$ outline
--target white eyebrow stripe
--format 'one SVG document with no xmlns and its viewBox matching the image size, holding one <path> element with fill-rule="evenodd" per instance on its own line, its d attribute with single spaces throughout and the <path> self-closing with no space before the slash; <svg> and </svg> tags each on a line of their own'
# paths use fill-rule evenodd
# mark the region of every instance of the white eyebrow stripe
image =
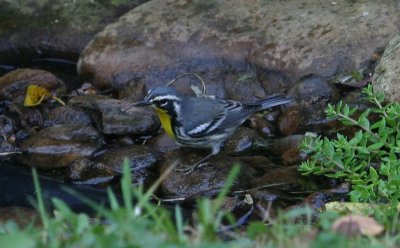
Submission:
<svg viewBox="0 0 400 248">
<path fill-rule="evenodd" d="M 171 95 L 166 95 L 164 96 L 158 96 L 154 98 L 153 97 L 153 101 L 169 100 L 178 100 L 178 97 Z"/>
</svg>

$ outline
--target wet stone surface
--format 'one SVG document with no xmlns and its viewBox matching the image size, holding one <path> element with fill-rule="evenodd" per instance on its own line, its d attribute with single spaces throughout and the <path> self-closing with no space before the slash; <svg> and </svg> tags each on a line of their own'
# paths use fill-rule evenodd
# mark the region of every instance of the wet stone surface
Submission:
<svg viewBox="0 0 400 248">
<path fill-rule="evenodd" d="M 156 151 L 160 153 L 165 153 L 169 152 L 173 150 L 179 149 L 179 145 L 178 145 L 168 136 L 166 132 L 162 131 L 161 133 L 154 138 L 149 141 L 147 145 L 151 147 Z"/>
<path fill-rule="evenodd" d="M 98 32 L 109 23 L 115 20 L 124 13 L 147 1 L 145 0 L 121 1 L 109 1 L 111 0 L 99 1 L 83 0 L 77 1 L 43 0 L 39 1 L 0 1 L 0 8 L 2 12 L 0 19 L 0 63 L 24 64 L 33 63 L 39 63 L 41 58 L 51 58 L 66 59 L 72 61 L 76 60 L 85 46 L 93 37 Z"/>
<path fill-rule="evenodd" d="M 51 112 L 47 114 L 47 118 L 44 121 L 44 127 L 49 127 L 54 125 L 67 124 L 78 124 L 91 126 L 93 122 L 91 117 L 88 113 L 81 109 L 70 106 L 59 106 L 52 110 L 51 111 Z"/>
<path fill-rule="evenodd" d="M 148 181 L 154 178 L 156 170 L 155 166 L 159 159 L 151 149 L 144 146 L 138 145 L 133 145 L 121 148 L 107 151 L 95 160 L 103 164 L 105 164 L 110 170 L 119 175 L 122 174 L 124 160 L 127 160 L 130 170 L 131 170 L 133 183 L 143 183 L 147 185 L 152 181 Z"/>
<path fill-rule="evenodd" d="M 237 164 L 239 162 L 233 158 L 221 153 L 210 159 L 208 164 L 202 166 L 189 174 L 183 172 L 175 171 L 171 172 L 163 182 L 161 186 L 161 193 L 164 198 L 177 198 L 181 197 L 193 199 L 197 197 L 204 196 L 210 197 L 218 193 L 223 186 L 231 169 L 233 164 Z M 167 167 L 179 161 L 178 165 L 191 165 L 200 159 L 207 153 L 198 153 L 200 154 L 188 153 L 186 149 L 183 151 L 174 151 L 166 155 L 166 159 L 161 163 L 161 174 L 165 171 Z M 253 178 L 248 167 L 242 164 L 240 176 L 235 181 L 233 188 L 246 188 Z"/>
<path fill-rule="evenodd" d="M 22 143 L 21 146 L 23 153 L 18 159 L 19 162 L 25 165 L 44 169 L 48 169 L 66 166 L 78 159 L 92 156 L 94 152 L 104 144 L 104 140 L 100 133 L 90 126 L 74 125 L 56 125 L 41 130 L 37 134 L 33 135 L 27 140 Z"/>
<path fill-rule="evenodd" d="M 66 180 L 76 183 L 92 185 L 96 185 L 109 182 L 115 177 L 116 173 L 110 168 L 105 164 L 93 161 L 87 158 L 82 158 L 75 161 L 69 165 L 66 169 L 65 176 Z"/>
<path fill-rule="evenodd" d="M 301 79 L 292 87 L 288 93 L 289 96 L 293 97 L 304 107 L 319 105 L 327 105 L 327 103 L 334 102 L 338 100 L 338 93 L 336 89 L 324 78 L 320 76 L 314 75 L 308 75 Z"/>
<path fill-rule="evenodd" d="M 400 56 L 400 35 L 396 35 L 390 42 L 386 48 L 384 53 L 380 62 L 375 69 L 373 80 L 374 89 L 381 92 L 385 93 L 386 97 L 391 101 L 400 102 L 400 92 L 399 88 L 400 80 L 400 69 L 398 57 Z"/>
<path fill-rule="evenodd" d="M 198 72 L 208 84 L 210 94 L 228 98 L 253 100 L 271 93 L 286 92 L 293 84 L 306 75 L 315 74 L 328 78 L 341 71 L 354 70 L 362 67 L 372 59 L 374 50 L 385 45 L 399 30 L 398 6 L 394 1 L 388 1 L 383 3 L 338 1 L 332 2 L 310 1 L 267 1 L 255 2 L 243 0 L 221 0 L 205 3 L 199 0 L 193 1 L 174 1 L 153 0 L 130 11 L 116 22 L 109 25 L 90 42 L 81 54 L 78 66 L 82 78 L 95 83 L 97 87 L 119 91 L 123 90 L 133 82 L 145 84 L 147 89 L 171 80 L 177 75 L 187 72 Z M 187 80 L 188 85 L 196 80 Z M 169 20 L 162 23 L 158 20 Z"/>
<path fill-rule="evenodd" d="M 273 145 L 271 145 L 271 149 L 274 154 L 279 156 L 281 158 L 282 164 L 287 165 L 295 165 L 299 164 L 307 159 L 307 155 L 305 153 L 301 152 L 300 147 L 301 144 L 304 139 L 304 135 L 292 135 L 274 140 Z"/>
<path fill-rule="evenodd" d="M 258 134 L 265 138 L 271 138 L 275 137 L 279 135 L 277 126 L 272 122 L 276 122 L 276 120 L 267 120 L 268 116 L 264 116 L 260 114 L 255 114 L 251 116 L 250 117 L 247 122 L 250 128 L 256 130 Z"/>
<path fill-rule="evenodd" d="M 279 128 L 280 132 L 286 135 L 303 133 L 310 131 L 321 133 L 322 132 L 329 134 L 333 120 L 327 118 L 325 112 L 328 103 L 336 103 L 339 99 L 339 93 L 337 89 L 325 79 L 316 75 L 308 75 L 303 78 L 293 86 L 288 93 L 288 95 L 295 98 L 296 102 L 291 103 L 285 110 L 279 118 Z"/>
<path fill-rule="evenodd" d="M 72 106 L 76 106 L 88 110 L 92 115 L 97 127 L 103 134 L 110 135 L 149 135 L 159 129 L 160 123 L 154 112 L 149 109 L 136 107 L 128 108 L 131 103 L 122 100 L 112 99 L 96 96 L 78 96 L 73 98 L 68 102 Z"/>
<path fill-rule="evenodd" d="M 127 160 L 132 176 L 132 180 L 133 184 L 143 184 L 148 187 L 154 181 L 157 176 L 157 171 L 156 164 L 159 159 L 151 149 L 140 145 L 130 145 L 115 149 L 106 149 L 101 155 L 91 159 L 85 158 L 77 160 L 69 166 L 67 167 L 66 174 L 66 179 L 81 184 L 90 184 L 94 185 L 111 183 L 114 178 L 118 178 L 122 175 L 124 161 Z"/>
<path fill-rule="evenodd" d="M 54 94 L 57 95 L 65 93 L 66 89 L 64 83 L 53 74 L 49 72 L 43 70 L 31 69 L 18 69 L 3 75 L 5 76 L 0 77 L 0 96 L 2 100 L 6 100 L 11 101 L 22 104 L 23 103 L 26 90 L 29 85 L 35 85 L 40 86 L 48 90 Z"/>
<path fill-rule="evenodd" d="M 8 221 L 14 221 L 17 225 L 19 227 L 22 229 L 32 225 L 38 228 L 42 227 L 42 226 L 39 213 L 35 210 L 29 208 L 23 207 L 8 207 L 6 208 L 0 208 L 0 223 L 5 223 Z"/>
<path fill-rule="evenodd" d="M 228 154 L 233 156 L 250 154 L 267 152 L 269 148 L 269 144 L 268 141 L 261 137 L 257 132 L 250 128 L 240 127 L 235 132 L 224 144 L 224 151 Z"/>
<path fill-rule="evenodd" d="M 279 190 L 284 192 L 297 191 L 301 190 L 307 183 L 307 179 L 303 177 L 298 173 L 297 166 L 290 167 L 282 167 L 274 169 L 265 173 L 262 177 L 258 177 L 253 184 L 255 188 L 264 187 L 267 185 L 279 185 Z"/>
</svg>

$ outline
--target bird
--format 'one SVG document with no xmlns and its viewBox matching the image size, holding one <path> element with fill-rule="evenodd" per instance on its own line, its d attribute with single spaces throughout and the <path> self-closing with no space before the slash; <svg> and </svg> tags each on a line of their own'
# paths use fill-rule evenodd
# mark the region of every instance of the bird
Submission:
<svg viewBox="0 0 400 248">
<path fill-rule="evenodd" d="M 182 94 L 170 86 L 156 86 L 148 91 L 143 100 L 134 104 L 135 107 L 150 105 L 154 107 L 163 128 L 168 135 L 179 145 L 184 147 L 201 148 L 210 148 L 211 152 L 192 165 L 184 166 L 180 170 L 188 174 L 194 171 L 198 166 L 202 165 L 211 157 L 218 154 L 224 141 L 230 137 L 238 127 L 250 117 L 253 113 L 272 107 L 289 103 L 295 100 L 281 95 L 273 95 L 258 101 L 247 103 L 242 103 L 238 101 L 204 96 L 190 96 Z"/>
</svg>

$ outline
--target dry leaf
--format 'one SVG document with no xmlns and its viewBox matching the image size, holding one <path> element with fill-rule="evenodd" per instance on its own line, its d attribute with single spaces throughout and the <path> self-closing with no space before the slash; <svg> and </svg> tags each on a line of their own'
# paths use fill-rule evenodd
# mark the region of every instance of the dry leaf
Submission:
<svg viewBox="0 0 400 248">
<path fill-rule="evenodd" d="M 28 106 L 28 107 L 32 106 L 36 106 L 40 104 L 45 98 L 51 96 L 50 92 L 46 89 L 42 87 L 35 85 L 29 85 L 27 89 L 24 101 L 24 106 Z"/>
<path fill-rule="evenodd" d="M 24 101 L 24 106 L 31 107 L 36 106 L 42 103 L 43 100 L 49 97 L 50 97 L 59 102 L 60 104 L 65 105 L 65 103 L 60 99 L 54 96 L 52 96 L 50 92 L 45 88 L 35 85 L 29 85 L 27 89 Z"/>
<path fill-rule="evenodd" d="M 332 230 L 347 236 L 355 236 L 360 234 L 370 236 L 374 236 L 378 235 L 384 231 L 384 227 L 376 222 L 374 218 L 357 215 L 348 215 L 339 218 L 334 222 L 332 226 Z"/>
</svg>

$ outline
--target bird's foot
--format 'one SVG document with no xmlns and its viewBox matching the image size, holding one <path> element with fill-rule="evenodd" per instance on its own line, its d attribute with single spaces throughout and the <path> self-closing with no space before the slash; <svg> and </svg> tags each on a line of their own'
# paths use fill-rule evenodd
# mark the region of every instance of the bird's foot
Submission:
<svg viewBox="0 0 400 248">
<path fill-rule="evenodd" d="M 181 164 L 178 168 L 175 169 L 175 171 L 183 172 L 186 176 L 187 175 L 191 173 L 197 168 L 199 168 L 209 164 L 209 162 L 205 162 L 201 163 L 197 163 L 192 165 L 185 165 Z"/>
</svg>

